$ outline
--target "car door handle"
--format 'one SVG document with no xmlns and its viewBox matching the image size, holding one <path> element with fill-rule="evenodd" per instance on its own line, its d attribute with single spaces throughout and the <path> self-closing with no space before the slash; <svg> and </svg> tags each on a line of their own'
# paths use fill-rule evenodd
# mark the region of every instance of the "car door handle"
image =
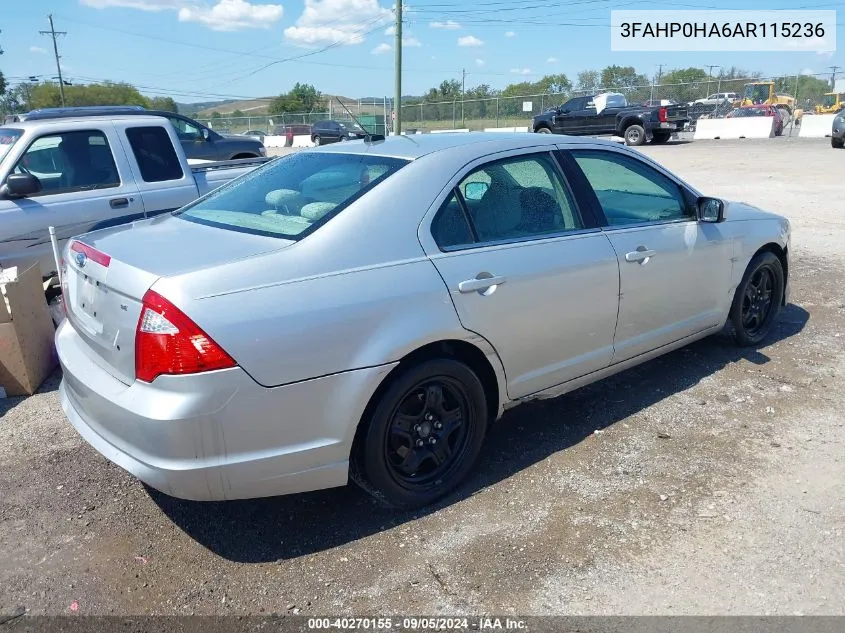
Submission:
<svg viewBox="0 0 845 633">
<path fill-rule="evenodd" d="M 114 209 L 127 207 L 130 201 L 126 198 L 116 198 L 109 201 L 110 207 Z"/>
<path fill-rule="evenodd" d="M 645 247 L 639 247 L 636 251 L 626 253 L 625 258 L 627 262 L 641 262 L 650 258 L 656 255 L 658 251 L 646 249 Z"/>
<path fill-rule="evenodd" d="M 476 278 L 463 281 L 458 284 L 458 290 L 462 293 L 469 293 L 477 291 L 485 290 L 491 287 L 505 283 L 506 278 L 502 276 L 492 276 L 488 277 Z"/>
</svg>

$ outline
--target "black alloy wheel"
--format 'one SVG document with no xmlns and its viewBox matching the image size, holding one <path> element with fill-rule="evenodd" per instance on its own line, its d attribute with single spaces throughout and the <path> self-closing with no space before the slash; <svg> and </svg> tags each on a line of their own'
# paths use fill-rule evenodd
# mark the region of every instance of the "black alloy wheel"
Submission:
<svg viewBox="0 0 845 633">
<path fill-rule="evenodd" d="M 409 368 L 394 378 L 379 400 L 353 448 L 350 471 L 352 479 L 368 492 L 386 505 L 409 509 L 427 505 L 455 488 L 470 470 L 480 451 L 487 425 L 487 406 L 483 386 L 473 371 L 464 364 L 451 359 L 434 359 Z"/>
<path fill-rule="evenodd" d="M 742 345 L 755 345 L 764 339 L 769 333 L 779 310 L 784 291 L 784 273 L 780 260 L 772 252 L 762 252 L 753 258 L 746 271 L 742 282 L 737 289 L 731 311 L 731 319 L 735 328 L 737 341 Z"/>
</svg>

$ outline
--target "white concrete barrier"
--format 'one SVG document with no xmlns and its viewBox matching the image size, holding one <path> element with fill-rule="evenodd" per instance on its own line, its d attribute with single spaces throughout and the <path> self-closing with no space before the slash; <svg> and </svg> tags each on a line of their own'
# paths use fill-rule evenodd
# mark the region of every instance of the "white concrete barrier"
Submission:
<svg viewBox="0 0 845 633">
<path fill-rule="evenodd" d="M 774 117 L 740 117 L 736 118 L 697 119 L 694 140 L 730 139 L 749 138 L 770 138 L 774 136 Z"/>
<path fill-rule="evenodd" d="M 294 135 L 293 138 L 292 147 L 297 147 L 301 148 L 306 147 L 312 147 L 316 145 L 311 139 L 310 135 Z"/>
<path fill-rule="evenodd" d="M 432 130 L 431 132 L 432 134 L 447 133 L 468 133 L 471 131 L 467 128 L 463 129 L 459 129 L 441 130 Z"/>
<path fill-rule="evenodd" d="M 833 121 L 837 115 L 833 114 L 820 114 L 806 115 L 802 117 L 800 126 L 798 126 L 799 132 L 799 137 L 814 138 L 822 138 L 831 135 Z"/>
<path fill-rule="evenodd" d="M 510 127 L 488 128 L 484 128 L 484 132 L 492 132 L 515 133 L 524 133 L 529 132 L 529 127 L 525 126 L 526 127 Z"/>
<path fill-rule="evenodd" d="M 286 143 L 286 136 L 282 135 L 265 135 L 263 143 L 267 148 L 273 148 L 284 147 Z"/>
</svg>

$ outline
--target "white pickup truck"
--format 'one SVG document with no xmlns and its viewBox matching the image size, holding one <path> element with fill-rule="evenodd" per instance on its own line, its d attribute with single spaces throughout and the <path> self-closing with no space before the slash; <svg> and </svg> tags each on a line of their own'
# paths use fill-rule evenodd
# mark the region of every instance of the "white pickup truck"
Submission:
<svg viewBox="0 0 845 633">
<path fill-rule="evenodd" d="M 54 226 L 60 244 L 72 236 L 161 214 L 177 209 L 271 159 L 264 158 L 246 159 L 190 165 L 172 126 L 166 119 L 156 116 L 116 116 L 112 115 L 19 122 L 0 126 L 0 266 L 7 267 L 38 259 L 45 279 L 56 273 L 48 227 Z"/>
</svg>

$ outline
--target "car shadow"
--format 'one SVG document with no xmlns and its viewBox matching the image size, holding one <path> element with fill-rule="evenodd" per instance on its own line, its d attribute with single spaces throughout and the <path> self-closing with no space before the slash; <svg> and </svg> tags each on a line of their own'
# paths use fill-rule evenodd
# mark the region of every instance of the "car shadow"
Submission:
<svg viewBox="0 0 845 633">
<path fill-rule="evenodd" d="M 556 453 L 579 443 L 598 429 L 604 429 L 673 394 L 689 388 L 704 378 L 733 363 L 744 360 L 757 364 L 769 363 L 765 348 L 799 333 L 809 320 L 808 311 L 790 304 L 782 312 L 770 337 L 759 348 L 739 348 L 726 331 L 601 381 L 553 399 L 530 402 L 508 411 L 488 435 L 482 455 L 469 478 L 454 493 L 435 505 L 413 512 L 400 512 L 379 506 L 354 485 L 316 492 L 260 499 L 222 502 L 197 502 L 180 500 L 147 487 L 150 497 L 172 521 L 197 542 L 224 558 L 237 562 L 254 563 L 292 558 L 336 547 L 407 522 L 473 495 Z"/>
</svg>

